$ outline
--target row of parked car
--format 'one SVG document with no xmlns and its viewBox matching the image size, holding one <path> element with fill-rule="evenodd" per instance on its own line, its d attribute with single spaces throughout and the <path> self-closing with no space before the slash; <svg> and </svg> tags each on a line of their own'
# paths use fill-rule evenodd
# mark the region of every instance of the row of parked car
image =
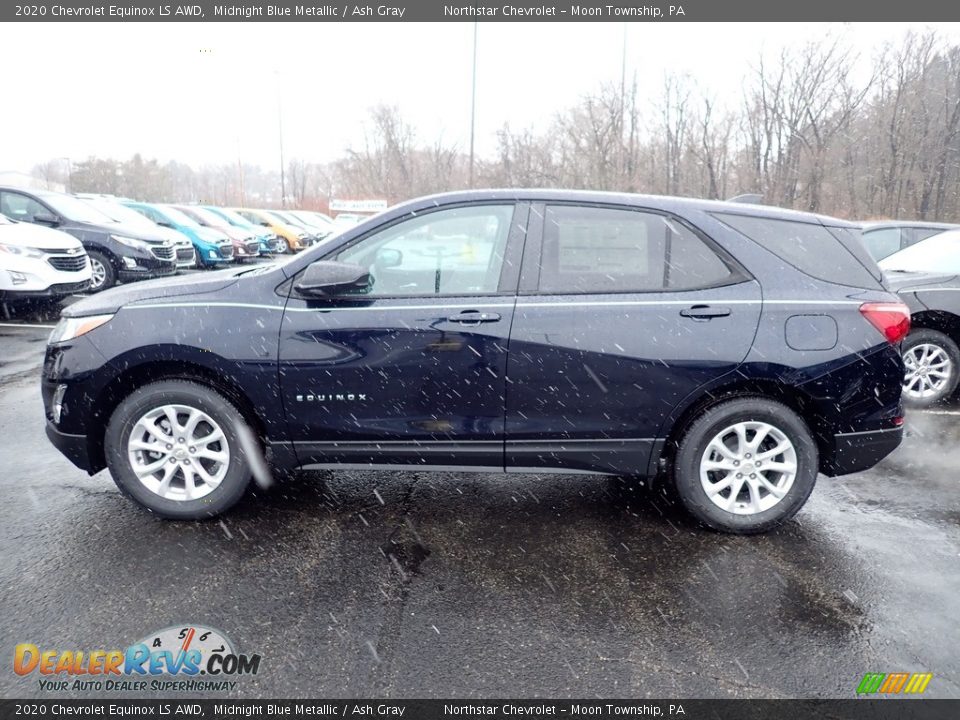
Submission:
<svg viewBox="0 0 960 720">
<path fill-rule="evenodd" d="M 323 213 L 300 210 L 280 210 L 149 203 L 103 195 L 69 194 L 0 186 L 0 292 L 0 296 L 33 296 L 58 297 L 83 291 L 98 292 L 121 282 L 167 276 L 189 267 L 212 268 L 278 254 L 299 252 L 355 221 L 352 216 L 333 219 Z"/>
<path fill-rule="evenodd" d="M 317 212 L 146 203 L 100 195 L 75 195 L 0 187 L 0 298 L 24 296 L 57 297 L 84 291 L 97 292 L 120 282 L 171 275 L 184 268 L 212 268 L 283 253 L 296 253 L 361 220 L 356 216 L 339 216 L 336 220 Z M 960 225 L 901 221 L 862 224 L 862 243 L 884 272 L 887 285 L 897 291 L 911 309 L 913 329 L 902 345 L 905 366 L 904 401 L 915 406 L 930 406 L 955 394 L 960 384 Z M 817 253 L 796 238 L 798 251 Z"/>
</svg>

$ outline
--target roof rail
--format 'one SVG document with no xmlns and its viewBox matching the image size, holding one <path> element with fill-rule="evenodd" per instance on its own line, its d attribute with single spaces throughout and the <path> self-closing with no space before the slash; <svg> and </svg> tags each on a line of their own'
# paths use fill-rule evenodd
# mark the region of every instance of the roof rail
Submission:
<svg viewBox="0 0 960 720">
<path fill-rule="evenodd" d="M 763 204 L 763 196 L 760 194 L 749 194 L 741 194 L 728 199 L 727 202 L 749 204 Z"/>
</svg>

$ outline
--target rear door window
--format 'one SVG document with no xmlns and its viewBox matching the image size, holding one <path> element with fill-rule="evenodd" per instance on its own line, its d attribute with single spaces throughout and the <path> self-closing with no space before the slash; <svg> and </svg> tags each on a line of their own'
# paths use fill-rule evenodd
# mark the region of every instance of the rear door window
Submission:
<svg viewBox="0 0 960 720">
<path fill-rule="evenodd" d="M 555 294 L 649 292 L 703 288 L 727 284 L 742 279 L 709 245 L 688 227 L 663 215 L 642 211 L 596 207 L 558 205 L 547 207 L 544 222 L 539 288 L 541 292 Z"/>
</svg>

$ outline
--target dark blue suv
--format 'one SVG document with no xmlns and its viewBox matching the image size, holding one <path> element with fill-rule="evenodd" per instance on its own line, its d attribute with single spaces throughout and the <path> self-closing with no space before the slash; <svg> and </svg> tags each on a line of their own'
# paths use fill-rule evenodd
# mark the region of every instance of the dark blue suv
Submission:
<svg viewBox="0 0 960 720">
<path fill-rule="evenodd" d="M 712 528 L 741 533 L 765 531 L 795 514 L 812 491 L 817 474 L 838 475 L 870 468 L 900 444 L 902 434 L 901 387 L 904 369 L 897 346 L 910 327 L 908 309 L 884 287 L 881 274 L 858 240 L 856 227 L 830 218 L 758 206 L 627 194 L 503 190 L 445 194 L 405 203 L 281 264 L 121 287 L 68 307 L 50 339 L 42 378 L 48 436 L 77 466 L 92 473 L 108 467 L 121 490 L 159 516 L 187 519 L 216 515 L 237 501 L 264 460 L 278 468 L 314 466 L 404 467 L 521 472 L 563 471 L 655 477 L 667 482 L 694 516 Z"/>
</svg>

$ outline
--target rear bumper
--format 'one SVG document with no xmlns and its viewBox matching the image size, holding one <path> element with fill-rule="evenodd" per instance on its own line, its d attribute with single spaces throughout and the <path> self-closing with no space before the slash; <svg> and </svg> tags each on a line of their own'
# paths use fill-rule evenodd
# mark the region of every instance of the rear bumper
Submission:
<svg viewBox="0 0 960 720">
<path fill-rule="evenodd" d="M 829 476 L 843 475 L 862 471 L 871 468 L 892 452 L 901 444 L 903 437 L 903 426 L 870 431 L 835 434 L 832 454 L 821 461 L 821 472 Z"/>
<path fill-rule="evenodd" d="M 60 432 L 49 420 L 46 425 L 46 435 L 53 445 L 77 467 L 91 474 L 99 470 L 99 468 L 94 468 L 90 460 L 86 435 L 76 435 Z"/>
</svg>

